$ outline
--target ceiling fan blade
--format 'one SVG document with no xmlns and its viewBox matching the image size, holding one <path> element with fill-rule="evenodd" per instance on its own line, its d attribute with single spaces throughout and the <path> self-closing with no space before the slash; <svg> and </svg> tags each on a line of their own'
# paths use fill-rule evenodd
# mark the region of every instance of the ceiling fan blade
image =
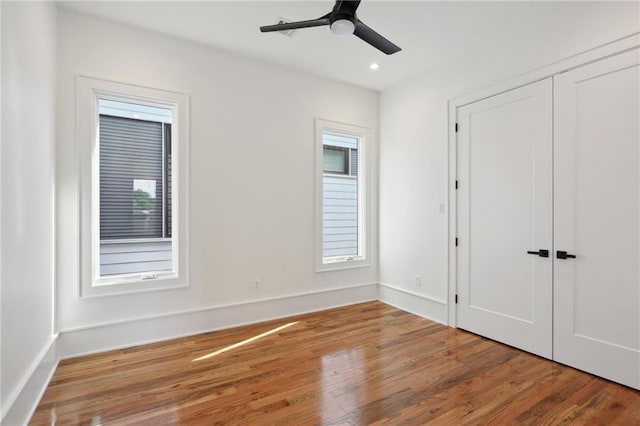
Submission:
<svg viewBox="0 0 640 426">
<path fill-rule="evenodd" d="M 362 0 L 338 0 L 335 5 L 333 11 L 336 15 L 348 14 L 349 15 L 354 15 L 361 1 Z"/>
<path fill-rule="evenodd" d="M 355 28 L 354 35 L 386 54 L 389 55 L 397 52 L 402 49 L 366 25 L 362 21 L 358 20 Z"/>
<path fill-rule="evenodd" d="M 260 27 L 260 32 L 270 32 L 288 30 L 304 28 L 323 26 L 329 25 L 330 21 L 327 14 L 319 19 L 285 23 L 265 26 Z"/>
</svg>

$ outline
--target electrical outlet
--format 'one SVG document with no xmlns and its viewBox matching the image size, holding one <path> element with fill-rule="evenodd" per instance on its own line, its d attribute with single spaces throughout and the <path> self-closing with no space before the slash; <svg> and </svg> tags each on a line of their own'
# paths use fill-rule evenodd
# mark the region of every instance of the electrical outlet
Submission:
<svg viewBox="0 0 640 426">
<path fill-rule="evenodd" d="M 254 279 L 253 282 L 254 287 L 254 291 L 258 291 L 260 288 L 260 279 Z"/>
<path fill-rule="evenodd" d="M 421 287 L 422 283 L 422 277 L 420 275 L 416 275 L 415 278 L 415 284 L 417 287 Z"/>
</svg>

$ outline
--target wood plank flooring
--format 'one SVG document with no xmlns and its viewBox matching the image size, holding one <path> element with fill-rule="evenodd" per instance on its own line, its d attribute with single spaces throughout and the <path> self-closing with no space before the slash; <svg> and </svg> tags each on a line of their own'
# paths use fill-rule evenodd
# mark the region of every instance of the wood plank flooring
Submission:
<svg viewBox="0 0 640 426">
<path fill-rule="evenodd" d="M 640 392 L 607 381 L 463 331 L 446 327 L 378 302 L 370 302 L 274 321 L 63 361 L 58 368 L 32 419 L 30 424 L 153 425 L 171 424 L 198 425 L 226 424 L 231 425 L 354 425 L 575 424 L 640 425 Z"/>
</svg>

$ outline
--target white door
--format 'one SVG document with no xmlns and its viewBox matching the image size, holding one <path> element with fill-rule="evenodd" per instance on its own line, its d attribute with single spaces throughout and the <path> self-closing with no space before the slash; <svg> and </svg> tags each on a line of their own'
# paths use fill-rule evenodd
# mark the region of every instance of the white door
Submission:
<svg viewBox="0 0 640 426">
<path fill-rule="evenodd" d="M 636 388 L 640 385 L 639 337 L 640 333 L 639 301 L 640 223 L 639 128 L 640 52 L 635 50 L 587 65 L 559 75 L 555 80 L 555 180 L 555 249 L 576 256 L 560 260 L 554 252 L 554 359 L 570 365 Z"/>
<path fill-rule="evenodd" d="M 458 108 L 458 165 L 457 217 L 458 240 L 457 325 L 462 328 L 548 358 L 552 356 L 552 258 L 534 254 L 540 250 L 552 251 L 552 82 L 550 78 Z"/>
</svg>

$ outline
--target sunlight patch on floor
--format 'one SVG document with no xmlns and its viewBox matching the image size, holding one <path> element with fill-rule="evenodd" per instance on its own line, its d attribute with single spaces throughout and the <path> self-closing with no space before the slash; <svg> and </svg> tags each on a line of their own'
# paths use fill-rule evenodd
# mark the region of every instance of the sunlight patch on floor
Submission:
<svg viewBox="0 0 640 426">
<path fill-rule="evenodd" d="M 298 324 L 298 320 L 281 326 L 260 334 L 218 350 L 203 356 L 193 359 L 192 362 L 200 361 L 208 359 L 216 356 L 223 353 L 253 342 L 269 335 L 276 333 L 294 325 Z"/>
</svg>

